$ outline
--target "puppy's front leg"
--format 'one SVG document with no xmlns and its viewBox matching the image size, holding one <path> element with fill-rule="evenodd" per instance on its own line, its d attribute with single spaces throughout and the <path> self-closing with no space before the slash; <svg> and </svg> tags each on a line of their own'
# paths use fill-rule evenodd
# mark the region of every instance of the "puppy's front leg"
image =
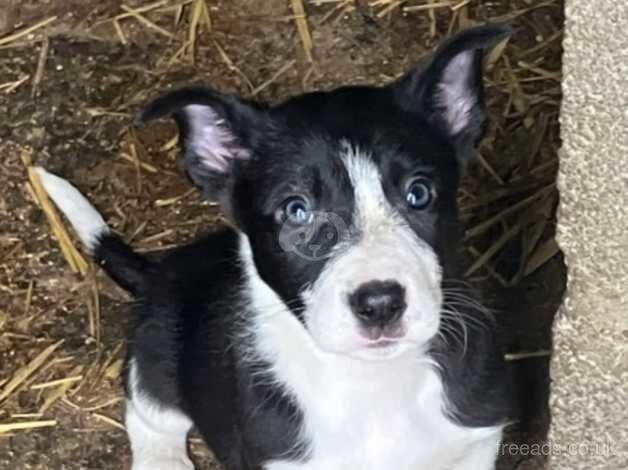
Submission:
<svg viewBox="0 0 628 470">
<path fill-rule="evenodd" d="M 187 454 L 187 435 L 192 426 L 192 421 L 180 411 L 174 408 L 166 408 L 150 399 L 142 390 L 141 385 L 137 379 L 136 364 L 131 360 L 130 369 L 130 391 L 126 411 L 126 426 L 131 446 L 133 463 L 132 470 L 195 470 Z"/>
</svg>

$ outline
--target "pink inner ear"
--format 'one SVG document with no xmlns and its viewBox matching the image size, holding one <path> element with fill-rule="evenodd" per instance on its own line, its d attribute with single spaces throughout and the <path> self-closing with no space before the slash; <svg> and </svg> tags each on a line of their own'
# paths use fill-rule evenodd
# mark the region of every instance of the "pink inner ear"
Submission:
<svg viewBox="0 0 628 470">
<path fill-rule="evenodd" d="M 238 145 L 236 137 L 229 128 L 227 123 L 207 105 L 190 105 L 183 108 L 188 124 L 188 134 L 186 140 L 186 150 L 193 152 L 207 168 L 213 171 L 225 173 L 229 170 L 230 162 L 235 159 L 244 159 L 250 157 L 250 152 Z"/>
<path fill-rule="evenodd" d="M 471 112 L 477 104 L 477 97 L 474 90 L 470 88 L 470 75 L 472 72 L 474 51 L 465 51 L 454 57 L 449 63 L 443 72 L 442 78 L 438 86 L 439 94 L 438 99 L 438 103 L 443 112 L 443 116 L 449 131 L 453 136 L 457 134 L 470 124 Z"/>
</svg>

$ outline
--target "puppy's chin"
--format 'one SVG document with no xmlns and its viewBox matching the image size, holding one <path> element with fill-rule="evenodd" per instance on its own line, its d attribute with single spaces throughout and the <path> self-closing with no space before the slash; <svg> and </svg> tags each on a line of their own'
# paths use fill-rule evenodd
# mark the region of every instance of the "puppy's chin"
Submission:
<svg viewBox="0 0 628 470">
<path fill-rule="evenodd" d="M 385 339 L 377 341 L 367 341 L 363 337 L 356 333 L 356 337 L 345 341 L 341 344 L 332 344 L 326 341 L 320 341 L 316 338 L 313 338 L 315 343 L 323 354 L 333 356 L 337 356 L 369 362 L 370 361 L 377 362 L 393 360 L 407 354 L 418 354 L 423 350 L 425 345 L 405 338 Z"/>
<path fill-rule="evenodd" d="M 388 344 L 368 345 L 352 351 L 348 355 L 353 358 L 364 361 L 371 361 L 375 362 L 386 361 L 390 361 L 405 355 L 414 350 L 418 352 L 420 348 L 415 344 L 401 340 L 402 341 L 392 341 Z"/>
</svg>

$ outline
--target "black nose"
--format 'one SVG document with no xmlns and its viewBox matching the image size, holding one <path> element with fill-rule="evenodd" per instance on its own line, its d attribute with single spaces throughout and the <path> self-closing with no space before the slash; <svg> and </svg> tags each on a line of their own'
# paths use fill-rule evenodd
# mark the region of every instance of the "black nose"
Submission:
<svg viewBox="0 0 628 470">
<path fill-rule="evenodd" d="M 392 323 L 400 318 L 406 309 L 405 290 L 398 282 L 389 280 L 383 281 L 376 280 L 365 283 L 359 286 L 353 293 L 349 295 L 349 303 L 353 312 L 364 325 L 369 326 L 383 326 Z"/>
</svg>

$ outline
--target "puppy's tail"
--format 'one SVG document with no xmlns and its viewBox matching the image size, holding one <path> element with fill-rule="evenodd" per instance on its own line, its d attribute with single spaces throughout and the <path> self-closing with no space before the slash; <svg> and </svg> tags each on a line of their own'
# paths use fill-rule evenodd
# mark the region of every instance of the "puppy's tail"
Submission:
<svg viewBox="0 0 628 470">
<path fill-rule="evenodd" d="M 46 191 L 55 204 L 70 222 L 87 251 L 115 282 L 135 296 L 140 292 L 150 263 L 147 259 L 135 252 L 117 236 L 112 233 L 100 214 L 82 194 L 69 182 L 39 167 L 36 170 Z"/>
</svg>

